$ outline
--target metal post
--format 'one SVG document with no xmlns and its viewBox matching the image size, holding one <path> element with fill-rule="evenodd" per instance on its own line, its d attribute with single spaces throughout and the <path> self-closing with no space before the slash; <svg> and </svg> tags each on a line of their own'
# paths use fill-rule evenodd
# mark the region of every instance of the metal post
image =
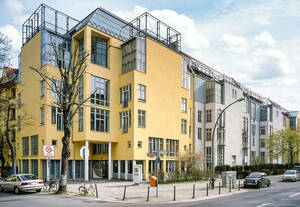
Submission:
<svg viewBox="0 0 300 207">
<path fill-rule="evenodd" d="M 87 193 L 86 186 L 86 181 L 84 179 L 84 195 L 85 197 Z"/>
<path fill-rule="evenodd" d="M 147 199 L 147 203 L 149 200 L 149 196 L 150 190 L 150 186 L 148 186 Z"/>
<path fill-rule="evenodd" d="M 231 180 L 229 183 L 229 192 L 231 192 Z"/>
<path fill-rule="evenodd" d="M 123 200 L 125 200 L 126 196 L 126 185 L 124 188 Z"/>
<path fill-rule="evenodd" d="M 206 194 L 207 197 L 208 195 L 208 184 L 207 182 Z"/>
<path fill-rule="evenodd" d="M 156 181 L 156 197 L 158 197 L 158 181 Z"/>
<path fill-rule="evenodd" d="M 156 183 L 156 197 L 158 197 L 158 181 L 159 171 L 158 173 L 159 163 L 160 157 L 159 156 L 159 152 L 157 152 L 156 159 L 156 180 L 157 178 Z"/>
<path fill-rule="evenodd" d="M 97 184 L 95 184 L 96 196 L 98 199 L 98 193 Z"/>
<path fill-rule="evenodd" d="M 174 186 L 174 196 L 173 200 L 176 201 L 176 186 Z"/>
<path fill-rule="evenodd" d="M 193 194 L 192 198 L 195 198 L 195 184 L 193 184 Z"/>
<path fill-rule="evenodd" d="M 240 179 L 238 185 L 238 189 L 240 192 Z"/>
<path fill-rule="evenodd" d="M 232 189 L 234 189 L 235 185 L 234 184 L 234 180 L 233 179 L 231 180 L 232 184 Z"/>
<path fill-rule="evenodd" d="M 219 194 L 221 194 L 221 185 L 219 181 Z"/>
</svg>

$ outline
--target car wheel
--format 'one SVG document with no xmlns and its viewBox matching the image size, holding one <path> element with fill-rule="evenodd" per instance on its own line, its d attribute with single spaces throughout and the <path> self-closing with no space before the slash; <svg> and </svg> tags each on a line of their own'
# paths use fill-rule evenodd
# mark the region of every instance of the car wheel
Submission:
<svg viewBox="0 0 300 207">
<path fill-rule="evenodd" d="M 259 190 L 262 186 L 260 182 L 259 183 L 258 181 L 257 187 Z"/>
<path fill-rule="evenodd" d="M 270 187 L 271 183 L 269 183 L 268 182 L 267 187 Z"/>
<path fill-rule="evenodd" d="M 4 191 L 0 185 L 0 192 L 3 192 Z"/>
<path fill-rule="evenodd" d="M 16 188 L 15 186 L 14 191 L 15 194 L 19 194 L 20 192 L 19 188 L 17 186 Z"/>
<path fill-rule="evenodd" d="M 41 192 L 41 189 L 37 189 L 39 190 L 36 190 L 36 192 Z"/>
</svg>

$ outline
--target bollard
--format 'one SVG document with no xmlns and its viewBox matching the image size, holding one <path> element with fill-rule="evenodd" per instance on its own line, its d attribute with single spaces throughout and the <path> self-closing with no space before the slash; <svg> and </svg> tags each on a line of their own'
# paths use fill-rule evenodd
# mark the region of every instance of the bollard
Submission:
<svg viewBox="0 0 300 207">
<path fill-rule="evenodd" d="M 158 181 L 156 184 L 156 197 L 158 197 Z"/>
<path fill-rule="evenodd" d="M 238 185 L 238 189 L 240 192 L 240 179 Z"/>
<path fill-rule="evenodd" d="M 231 180 L 229 183 L 229 192 L 231 192 Z"/>
<path fill-rule="evenodd" d="M 221 194 L 221 185 L 219 181 L 219 194 Z"/>
<path fill-rule="evenodd" d="M 174 196 L 173 201 L 176 201 L 176 186 L 174 186 Z"/>
<path fill-rule="evenodd" d="M 149 200 L 149 196 L 150 190 L 150 186 L 148 186 L 147 199 L 147 203 Z"/>
<path fill-rule="evenodd" d="M 123 200 L 125 200 L 126 196 L 126 185 L 124 188 Z"/>
<path fill-rule="evenodd" d="M 232 182 L 232 189 L 236 188 L 235 187 L 234 182 L 233 178 L 231 182 Z"/>
<path fill-rule="evenodd" d="M 209 184 L 207 182 L 206 195 L 207 197 L 208 195 L 208 188 Z"/>
<path fill-rule="evenodd" d="M 95 184 L 96 196 L 97 199 L 98 197 L 98 193 L 97 184 Z"/>
<path fill-rule="evenodd" d="M 193 194 L 192 198 L 195 198 L 195 184 L 193 184 Z"/>
</svg>

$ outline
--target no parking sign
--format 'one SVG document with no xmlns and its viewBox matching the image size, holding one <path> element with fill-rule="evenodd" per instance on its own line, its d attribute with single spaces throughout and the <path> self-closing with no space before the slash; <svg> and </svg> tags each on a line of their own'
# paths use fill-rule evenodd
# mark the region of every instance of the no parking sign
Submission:
<svg viewBox="0 0 300 207">
<path fill-rule="evenodd" d="M 43 145 L 43 149 L 44 155 L 45 156 L 49 157 L 54 156 L 54 146 L 52 145 Z"/>
</svg>

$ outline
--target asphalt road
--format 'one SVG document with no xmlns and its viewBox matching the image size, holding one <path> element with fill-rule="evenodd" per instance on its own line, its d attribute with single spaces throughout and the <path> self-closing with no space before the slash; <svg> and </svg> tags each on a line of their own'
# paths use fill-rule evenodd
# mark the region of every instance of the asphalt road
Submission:
<svg viewBox="0 0 300 207">
<path fill-rule="evenodd" d="M 215 199 L 203 200 L 194 202 L 182 203 L 151 204 L 131 204 L 103 202 L 79 197 L 62 196 L 51 194 L 28 193 L 19 195 L 15 195 L 12 193 L 0 193 L 0 207 L 41 207 L 39 206 L 48 207 L 64 207 L 68 206 L 75 207 L 107 207 L 124 206 L 128 207 L 137 206 L 155 206 L 159 207 L 170 206 L 175 207 L 179 206 L 192 207 L 196 206 L 207 207 L 220 206 L 241 207 L 282 207 L 289 206 L 296 207 L 300 206 L 300 182 L 294 183 L 283 183 L 274 183 L 270 188 L 256 189 L 251 189 L 246 193 L 237 194 L 230 196 L 222 197 Z"/>
</svg>

